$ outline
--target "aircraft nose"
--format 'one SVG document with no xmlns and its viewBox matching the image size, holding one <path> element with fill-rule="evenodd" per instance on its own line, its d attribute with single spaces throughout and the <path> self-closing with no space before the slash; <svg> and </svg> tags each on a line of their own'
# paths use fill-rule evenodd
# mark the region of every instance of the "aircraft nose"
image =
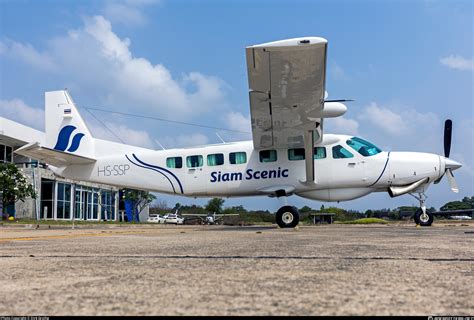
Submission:
<svg viewBox="0 0 474 320">
<path fill-rule="evenodd" d="M 454 170 L 458 169 L 462 167 L 462 164 L 458 162 L 448 158 L 445 158 L 445 168 L 448 169 Z"/>
</svg>

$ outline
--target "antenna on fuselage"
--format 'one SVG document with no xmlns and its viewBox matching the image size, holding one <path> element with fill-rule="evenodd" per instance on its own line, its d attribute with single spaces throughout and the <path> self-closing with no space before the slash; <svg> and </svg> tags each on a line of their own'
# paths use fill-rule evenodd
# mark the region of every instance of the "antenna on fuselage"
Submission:
<svg viewBox="0 0 474 320">
<path fill-rule="evenodd" d="M 216 132 L 215 131 L 216 136 L 223 142 L 221 143 L 226 143 L 222 137 Z"/>
<path fill-rule="evenodd" d="M 166 148 L 164 148 L 164 147 L 159 141 L 155 139 L 155 141 L 154 139 L 155 143 L 156 143 L 163 149 L 161 150 L 166 150 Z"/>
</svg>

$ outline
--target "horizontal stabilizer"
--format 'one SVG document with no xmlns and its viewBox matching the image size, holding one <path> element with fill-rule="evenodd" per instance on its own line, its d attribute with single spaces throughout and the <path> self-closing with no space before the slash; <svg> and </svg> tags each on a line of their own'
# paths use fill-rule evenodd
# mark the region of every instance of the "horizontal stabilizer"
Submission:
<svg viewBox="0 0 474 320">
<path fill-rule="evenodd" d="M 15 153 L 34 159 L 38 160 L 57 167 L 61 167 L 70 165 L 74 165 L 89 164 L 93 163 L 97 160 L 94 159 L 76 155 L 65 152 L 52 149 L 41 146 L 39 142 L 34 142 L 26 145 L 16 150 L 15 149 Z"/>
</svg>

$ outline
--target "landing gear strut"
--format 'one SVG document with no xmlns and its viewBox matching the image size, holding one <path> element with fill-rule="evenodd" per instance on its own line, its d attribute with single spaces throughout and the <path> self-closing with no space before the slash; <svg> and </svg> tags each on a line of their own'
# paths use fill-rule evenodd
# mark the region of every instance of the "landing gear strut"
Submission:
<svg viewBox="0 0 474 320">
<path fill-rule="evenodd" d="M 414 197 L 420 202 L 420 208 L 415 212 L 414 216 L 414 220 L 417 225 L 424 226 L 431 226 L 433 222 L 433 215 L 430 211 L 426 209 L 426 196 L 423 192 L 419 192 L 418 196 L 411 194 Z"/>
<path fill-rule="evenodd" d="M 280 228 L 292 228 L 296 227 L 299 222 L 299 213 L 296 207 L 290 206 L 283 206 L 277 211 L 276 216 L 276 221 Z"/>
</svg>

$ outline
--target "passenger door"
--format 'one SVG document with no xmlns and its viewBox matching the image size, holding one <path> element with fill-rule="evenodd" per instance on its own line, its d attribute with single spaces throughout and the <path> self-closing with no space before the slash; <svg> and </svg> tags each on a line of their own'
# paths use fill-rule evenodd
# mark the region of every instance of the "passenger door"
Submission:
<svg viewBox="0 0 474 320">
<path fill-rule="evenodd" d="M 330 152 L 332 157 L 331 173 L 332 179 L 328 188 L 336 188 L 359 187 L 364 185 L 366 180 L 364 167 L 365 163 L 365 158 L 354 152 L 350 151 L 342 145 L 336 145 L 328 148 L 328 152 Z"/>
</svg>

